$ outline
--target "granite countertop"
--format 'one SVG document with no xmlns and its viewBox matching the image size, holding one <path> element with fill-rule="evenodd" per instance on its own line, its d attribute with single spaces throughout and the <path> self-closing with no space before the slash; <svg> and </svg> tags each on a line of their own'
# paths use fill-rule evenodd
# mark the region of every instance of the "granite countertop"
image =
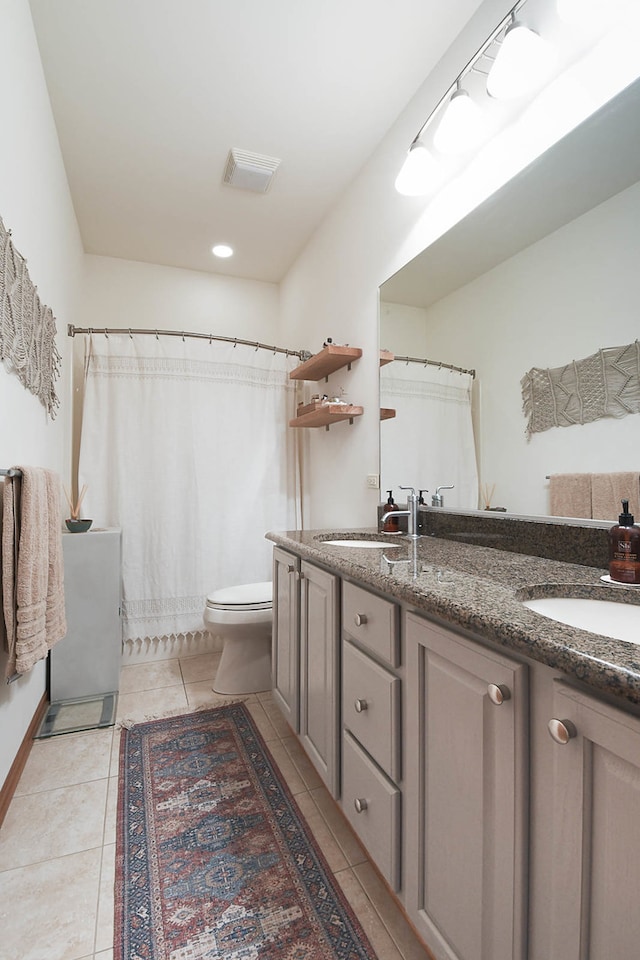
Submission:
<svg viewBox="0 0 640 960">
<path fill-rule="evenodd" d="M 600 578 L 606 569 L 561 562 L 426 536 L 412 542 L 403 536 L 384 535 L 372 528 L 346 531 L 315 530 L 266 533 L 266 538 L 280 546 L 405 603 L 409 607 L 486 638 L 554 668 L 628 704 L 640 704 L 640 645 L 597 635 L 554 621 L 523 606 L 522 600 L 544 597 L 567 596 L 640 604 L 640 587 L 628 587 L 603 583 Z M 370 539 L 388 541 L 388 548 L 355 548 L 332 546 L 323 542 L 332 539 Z M 391 559 L 406 559 L 410 562 L 389 567 L 382 554 Z"/>
</svg>

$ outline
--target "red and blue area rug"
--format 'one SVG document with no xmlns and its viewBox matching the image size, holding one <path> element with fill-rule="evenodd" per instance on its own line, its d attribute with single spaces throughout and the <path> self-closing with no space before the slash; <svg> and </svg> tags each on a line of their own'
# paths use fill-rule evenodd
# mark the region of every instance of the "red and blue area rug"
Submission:
<svg viewBox="0 0 640 960">
<path fill-rule="evenodd" d="M 138 724 L 122 732 L 116 861 L 114 960 L 374 960 L 375 955 L 358 921 L 327 866 L 246 707 L 240 703 L 196 713 Z"/>
</svg>

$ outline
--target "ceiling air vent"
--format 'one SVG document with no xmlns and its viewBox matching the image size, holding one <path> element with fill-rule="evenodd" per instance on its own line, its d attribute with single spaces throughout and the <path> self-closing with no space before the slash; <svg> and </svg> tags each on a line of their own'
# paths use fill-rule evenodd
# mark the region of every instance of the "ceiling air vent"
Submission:
<svg viewBox="0 0 640 960">
<path fill-rule="evenodd" d="M 281 161 L 278 159 L 238 149 L 232 148 L 229 153 L 223 179 L 225 183 L 238 188 L 260 193 L 264 193 L 268 190 L 275 172 Z"/>
</svg>

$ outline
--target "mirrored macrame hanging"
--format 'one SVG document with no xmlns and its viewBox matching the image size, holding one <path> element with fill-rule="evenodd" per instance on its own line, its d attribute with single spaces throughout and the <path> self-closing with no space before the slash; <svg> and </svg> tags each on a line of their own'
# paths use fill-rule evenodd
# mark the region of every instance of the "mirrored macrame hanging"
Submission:
<svg viewBox="0 0 640 960">
<path fill-rule="evenodd" d="M 521 380 L 524 413 L 527 418 L 526 432 L 528 439 L 534 433 L 557 427 L 588 423 L 601 418 L 612 417 L 618 418 L 640 412 L 640 340 L 628 345 L 602 348 L 592 355 L 558 368 L 532 368 Z"/>
<path fill-rule="evenodd" d="M 26 389 L 39 398 L 51 419 L 55 418 L 59 404 L 54 384 L 60 373 L 61 358 L 56 345 L 56 322 L 51 308 L 41 303 L 37 290 L 30 277 L 25 259 L 15 248 L 11 239 L 11 235 L 0 218 L 0 358 L 8 369 L 14 371 Z"/>
</svg>

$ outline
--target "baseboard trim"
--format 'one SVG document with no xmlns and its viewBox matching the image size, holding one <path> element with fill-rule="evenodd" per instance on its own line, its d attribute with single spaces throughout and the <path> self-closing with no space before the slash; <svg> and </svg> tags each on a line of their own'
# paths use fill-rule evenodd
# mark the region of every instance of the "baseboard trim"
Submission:
<svg viewBox="0 0 640 960">
<path fill-rule="evenodd" d="M 4 783 L 0 791 L 0 826 L 2 825 L 21 775 L 23 771 L 30 753 L 35 735 L 39 728 L 48 706 L 48 696 L 44 692 L 42 698 L 35 712 Z"/>
</svg>

